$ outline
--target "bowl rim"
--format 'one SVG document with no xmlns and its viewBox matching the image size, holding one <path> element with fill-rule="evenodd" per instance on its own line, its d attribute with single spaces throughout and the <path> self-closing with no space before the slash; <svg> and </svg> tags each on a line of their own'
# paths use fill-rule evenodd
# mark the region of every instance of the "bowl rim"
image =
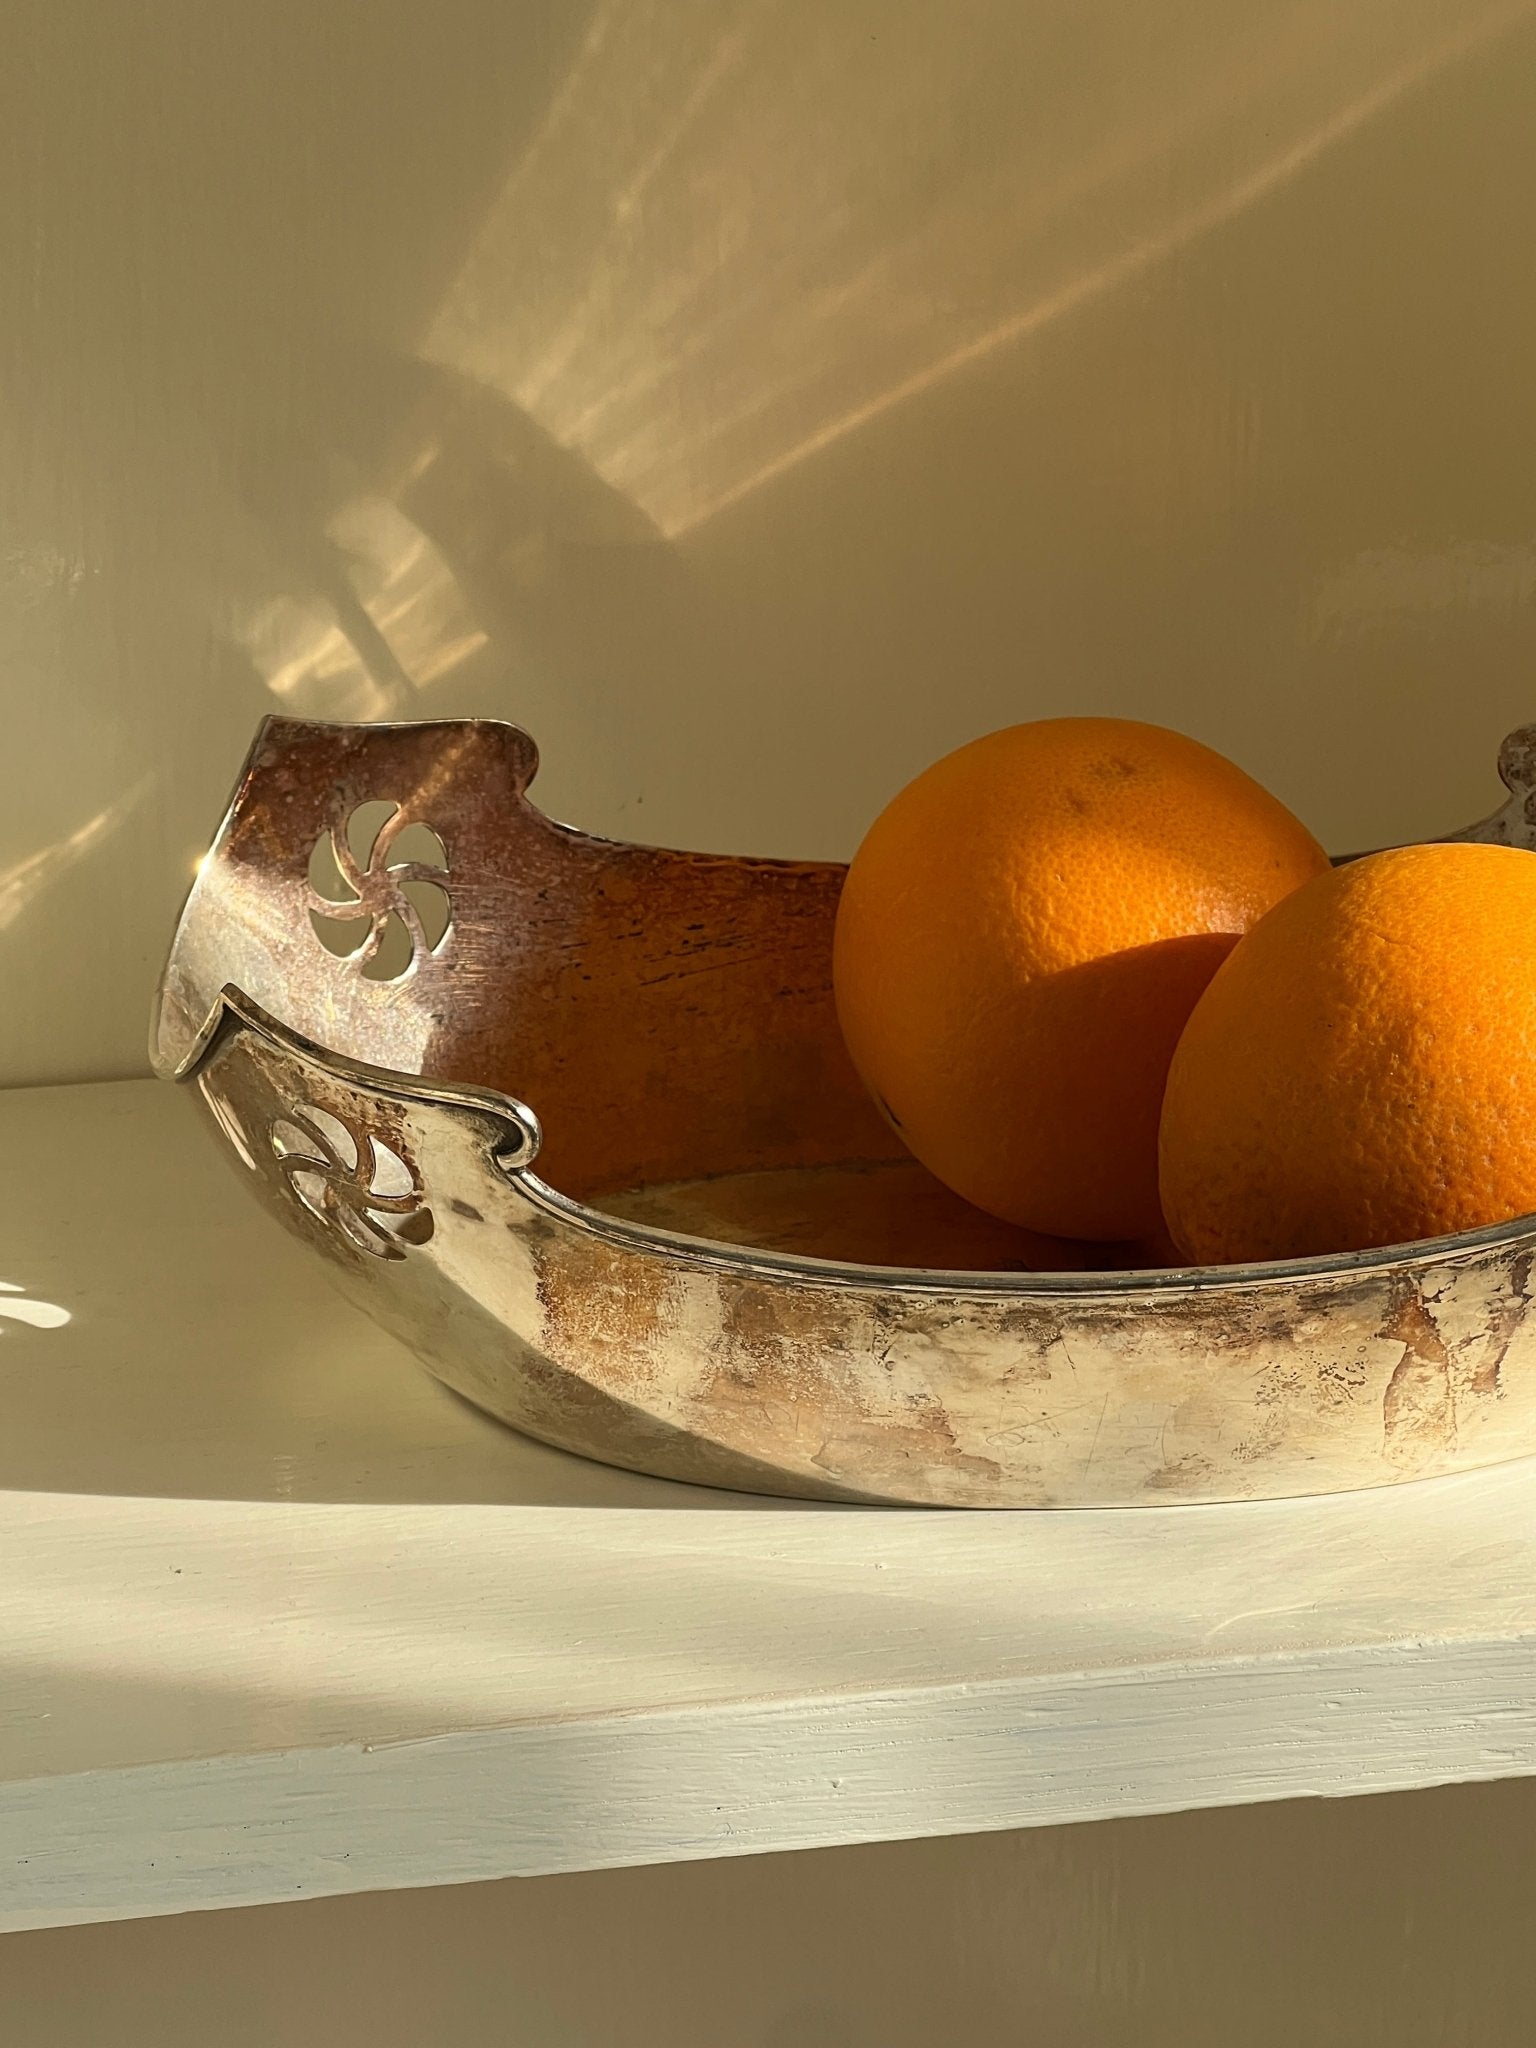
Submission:
<svg viewBox="0 0 1536 2048">
<path fill-rule="evenodd" d="M 495 1120 L 505 1135 L 490 1148 L 490 1163 L 520 1196 L 553 1220 L 627 1249 L 665 1256 L 690 1266 L 797 1285 L 906 1295 L 959 1296 L 1022 1301 L 1036 1299 L 1119 1300 L 1245 1292 L 1432 1266 L 1536 1237 L 1536 1212 L 1464 1232 L 1359 1251 L 1217 1266 L 1045 1272 L 1028 1272 L 873 1265 L 728 1243 L 615 1216 L 558 1190 L 532 1170 L 542 1136 L 536 1112 L 509 1094 L 471 1083 L 439 1081 L 361 1062 L 290 1028 L 229 982 L 170 1078 L 183 1084 L 197 1079 L 223 1045 L 244 1030 L 362 1090 L 396 1100 L 469 1110 Z"/>
</svg>

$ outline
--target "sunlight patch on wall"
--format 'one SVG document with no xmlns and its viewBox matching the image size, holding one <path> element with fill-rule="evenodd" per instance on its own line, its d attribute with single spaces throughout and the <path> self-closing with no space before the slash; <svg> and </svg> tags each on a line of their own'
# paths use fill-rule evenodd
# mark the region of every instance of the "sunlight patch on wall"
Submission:
<svg viewBox="0 0 1536 2048">
<path fill-rule="evenodd" d="M 0 872 L 0 933 L 12 926 L 38 897 L 114 833 L 147 793 L 155 778 L 149 775 L 140 778 L 128 791 L 69 833 Z"/>
<path fill-rule="evenodd" d="M 345 720 L 380 720 L 401 714 L 416 693 L 457 669 L 487 644 L 487 636 L 472 620 L 461 585 L 436 545 L 386 496 L 364 494 L 345 500 L 328 520 L 324 534 L 338 564 L 334 591 L 300 596 L 284 593 L 253 606 L 236 623 L 233 637 L 271 691 L 294 714 Z"/>
<path fill-rule="evenodd" d="M 1439 70 L 1531 14 L 1531 0 L 1493 0 L 1449 12 L 1439 0 L 1260 0 L 1246 8 L 1195 0 L 1133 18 L 1110 0 L 964 0 L 956 8 L 890 10 L 878 0 L 691 0 L 607 0 L 531 145 L 505 186 L 424 344 L 425 355 L 497 388 L 674 537 L 922 389 L 1132 280 L 1258 203 Z"/>
<path fill-rule="evenodd" d="M 58 1304 L 26 1297 L 17 1283 L 0 1280 L 0 1335 L 4 1334 L 5 1320 L 44 1331 L 62 1327 L 71 1321 L 70 1312 Z"/>
</svg>

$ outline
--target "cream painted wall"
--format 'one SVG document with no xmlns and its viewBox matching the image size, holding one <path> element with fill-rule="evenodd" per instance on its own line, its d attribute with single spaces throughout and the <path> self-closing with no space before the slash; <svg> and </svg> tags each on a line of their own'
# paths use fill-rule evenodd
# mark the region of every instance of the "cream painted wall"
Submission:
<svg viewBox="0 0 1536 2048">
<path fill-rule="evenodd" d="M 1494 742 L 1536 707 L 1536 242 L 1536 4 L 1531 0 L 1029 0 L 517 0 L 151 0 L 12 0 L 0 98 L 0 1083 L 138 1072 L 149 992 L 173 913 L 258 716 L 276 707 L 335 717 L 491 713 L 523 719 L 544 745 L 546 804 L 600 830 L 726 848 L 842 854 L 888 791 L 937 752 L 999 722 L 1078 707 L 1178 723 L 1241 757 L 1337 844 L 1420 833 L 1491 807 Z"/>
<path fill-rule="evenodd" d="M 1530 1781 L 1353 1801 L 1319 1801 L 977 1837 L 379 1895 L 8 1936 L 0 1942 L 0 2031 L 25 2048 L 510 2048 L 1529 2048 L 1536 1954 L 1529 1938 L 1536 1786 Z"/>
<path fill-rule="evenodd" d="M 1172 721 L 1237 754 L 1338 845 L 1413 835 L 1491 807 L 1494 742 L 1536 707 L 1536 239 L 1536 0 L 950 0 L 149 0 L 11 0 L 0 115 L 0 1084 L 139 1072 L 149 993 L 173 914 L 257 718 L 274 708 L 332 717 L 490 713 L 524 720 L 544 745 L 546 804 L 598 830 L 731 849 L 841 855 L 890 789 L 939 751 L 999 722 L 1076 708 Z M 1528 2037 L 1529 1787 L 1494 1787 L 1347 1807 L 1271 1810 L 7 1938 L 0 2015 L 33 2048 L 210 2039 L 243 2048 L 519 2041 L 531 2048 L 863 2048 L 940 2042 L 1496 2048 Z"/>
</svg>

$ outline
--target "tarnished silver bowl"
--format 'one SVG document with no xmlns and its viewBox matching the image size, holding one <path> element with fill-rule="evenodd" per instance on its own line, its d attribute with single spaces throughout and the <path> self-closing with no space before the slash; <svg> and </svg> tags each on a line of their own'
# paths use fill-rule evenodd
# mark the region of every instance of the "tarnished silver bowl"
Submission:
<svg viewBox="0 0 1536 2048">
<path fill-rule="evenodd" d="M 190 1086 L 257 1198 L 329 1263 L 341 1287 L 470 1401 L 534 1437 L 611 1464 L 715 1486 L 844 1500 L 978 1507 L 1159 1504 L 1324 1493 L 1485 1465 L 1536 1450 L 1535 1220 L 1362 1255 L 1220 1269 L 1140 1270 L 1135 1246 L 1116 1252 L 1117 1270 L 1082 1270 L 1091 1249 L 1033 1237 L 968 1210 L 904 1156 L 863 1093 L 840 1045 L 828 980 L 840 867 L 670 852 L 598 840 L 548 820 L 527 799 L 537 753 L 520 730 L 491 721 L 339 727 L 275 719 L 265 723 L 181 918 L 159 991 L 152 1046 L 157 1072 Z M 1500 766 L 1512 800 L 1486 824 L 1452 836 L 1536 844 L 1536 727 L 1506 740 Z"/>
</svg>

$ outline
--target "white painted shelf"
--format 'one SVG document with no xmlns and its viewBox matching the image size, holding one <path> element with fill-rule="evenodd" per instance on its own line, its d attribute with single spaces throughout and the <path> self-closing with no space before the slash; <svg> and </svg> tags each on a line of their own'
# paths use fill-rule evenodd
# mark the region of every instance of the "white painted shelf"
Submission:
<svg viewBox="0 0 1536 2048">
<path fill-rule="evenodd" d="M 176 1090 L 145 1082 L 0 1094 L 0 1339 L 0 1930 L 356 1890 L 1000 1828 L 1320 1793 L 1345 1793 L 1536 1772 L 1536 1462 L 1359 1497 L 1226 1508 L 975 1515 L 807 1507 L 705 1493 L 601 1470 L 517 1439 L 436 1386 L 393 1341 L 331 1294 L 321 1269 L 251 1204 Z"/>
</svg>

